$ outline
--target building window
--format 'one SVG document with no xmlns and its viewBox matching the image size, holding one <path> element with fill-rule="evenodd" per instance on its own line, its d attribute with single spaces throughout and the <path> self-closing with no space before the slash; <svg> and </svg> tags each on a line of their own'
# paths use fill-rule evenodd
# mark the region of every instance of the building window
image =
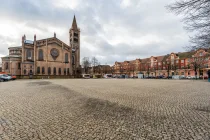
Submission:
<svg viewBox="0 0 210 140">
<path fill-rule="evenodd" d="M 73 55 L 72 57 L 72 62 L 73 66 L 75 64 L 75 60 Z"/>
<path fill-rule="evenodd" d="M 41 48 L 38 53 L 38 60 L 40 61 L 44 60 L 43 57 L 43 50 Z"/>
<path fill-rule="evenodd" d="M 31 60 L 32 58 L 32 53 L 30 49 L 27 49 L 27 59 Z"/>
<path fill-rule="evenodd" d="M 203 56 L 203 54 L 204 53 L 200 52 L 200 56 Z"/>
<path fill-rule="evenodd" d="M 48 75 L 51 75 L 51 69 L 52 68 L 48 67 Z"/>
<path fill-rule="evenodd" d="M 54 67 L 53 72 L 54 75 L 56 75 L 56 67 Z"/>
<path fill-rule="evenodd" d="M 184 72 L 181 72 L 181 75 L 184 75 Z"/>
<path fill-rule="evenodd" d="M 71 74 L 70 73 L 69 67 L 67 70 L 67 75 Z"/>
<path fill-rule="evenodd" d="M 37 67 L 37 74 L 40 74 L 40 67 Z"/>
<path fill-rule="evenodd" d="M 188 72 L 188 75 L 190 75 L 190 72 Z"/>
<path fill-rule="evenodd" d="M 181 60 L 181 63 L 184 63 L 184 60 Z"/>
<path fill-rule="evenodd" d="M 8 70 L 9 69 L 9 65 L 7 61 L 5 64 L 5 69 Z"/>
<path fill-rule="evenodd" d="M 66 68 L 64 68 L 64 75 L 66 75 Z"/>
<path fill-rule="evenodd" d="M 42 74 L 45 74 L 45 69 L 46 68 L 42 67 Z"/>
<path fill-rule="evenodd" d="M 68 53 L 65 53 L 65 63 L 68 63 Z"/>
<path fill-rule="evenodd" d="M 76 33 L 74 33 L 74 36 L 78 37 L 78 34 Z"/>
<path fill-rule="evenodd" d="M 18 69 L 21 69 L 21 63 L 18 63 Z"/>
<path fill-rule="evenodd" d="M 24 69 L 24 75 L 26 75 L 26 69 Z"/>
<path fill-rule="evenodd" d="M 32 66 L 29 67 L 32 69 Z"/>
<path fill-rule="evenodd" d="M 61 75 L 61 68 L 59 68 L 59 75 Z"/>
<path fill-rule="evenodd" d="M 78 42 L 78 39 L 76 38 L 74 38 L 74 42 Z"/>
</svg>

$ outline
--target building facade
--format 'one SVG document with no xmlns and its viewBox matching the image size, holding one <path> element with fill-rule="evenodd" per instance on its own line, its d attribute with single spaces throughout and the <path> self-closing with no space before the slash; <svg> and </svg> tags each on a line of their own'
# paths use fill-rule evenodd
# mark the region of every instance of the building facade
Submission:
<svg viewBox="0 0 210 140">
<path fill-rule="evenodd" d="M 210 68 L 210 50 L 200 49 L 199 50 L 187 52 L 173 53 L 161 56 L 151 56 L 150 58 L 138 59 L 130 61 L 119 62 L 115 62 L 114 67 L 114 74 L 119 75 L 124 74 L 132 76 L 136 76 L 139 74 L 137 73 L 142 73 L 146 76 L 170 76 L 174 75 L 193 76 L 202 76 L 207 77 L 207 72 Z"/>
<path fill-rule="evenodd" d="M 33 41 L 27 40 L 25 34 L 22 38 L 22 46 L 14 47 L 9 47 L 9 55 L 2 58 L 2 71 L 8 73 L 16 75 L 25 76 L 33 75 L 36 76 L 46 76 L 50 77 L 57 76 L 77 76 L 80 72 L 80 30 L 77 26 L 76 19 L 74 15 L 73 23 L 69 31 L 69 46 L 57 38 L 55 32 L 53 37 L 48 38 L 39 40 L 37 40 L 35 34 Z"/>
</svg>

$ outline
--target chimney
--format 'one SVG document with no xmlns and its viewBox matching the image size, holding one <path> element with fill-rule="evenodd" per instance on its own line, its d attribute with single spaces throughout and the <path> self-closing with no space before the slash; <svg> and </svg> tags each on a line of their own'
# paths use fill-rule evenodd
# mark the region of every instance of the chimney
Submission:
<svg viewBox="0 0 210 140">
<path fill-rule="evenodd" d="M 56 38 L 56 33 L 54 31 L 54 38 Z"/>
</svg>

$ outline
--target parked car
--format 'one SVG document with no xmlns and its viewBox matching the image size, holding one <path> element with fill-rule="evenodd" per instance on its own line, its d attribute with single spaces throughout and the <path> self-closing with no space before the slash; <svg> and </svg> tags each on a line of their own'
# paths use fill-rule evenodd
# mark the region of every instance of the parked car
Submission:
<svg viewBox="0 0 210 140">
<path fill-rule="evenodd" d="M 11 76 L 12 80 L 16 80 L 16 75 L 8 74 L 6 75 Z"/>
<path fill-rule="evenodd" d="M 167 76 L 166 79 L 172 79 L 172 76 Z"/>
<path fill-rule="evenodd" d="M 190 76 L 185 77 L 188 79 L 189 79 L 193 78 Z"/>
<path fill-rule="evenodd" d="M 180 79 L 186 79 L 186 78 L 183 74 L 182 76 L 181 74 Z"/>
<path fill-rule="evenodd" d="M 0 75 L 0 82 L 3 82 L 4 80 Z"/>
<path fill-rule="evenodd" d="M 90 79 L 90 75 L 88 74 L 84 74 L 81 76 L 85 79 Z"/>
<path fill-rule="evenodd" d="M 163 79 L 165 77 L 162 75 L 157 76 L 158 79 Z"/>
<path fill-rule="evenodd" d="M 202 74 L 199 78 L 200 79 L 208 79 L 208 76 L 204 76 L 203 78 Z"/>
<path fill-rule="evenodd" d="M 1 79 L 3 79 L 3 81 L 8 81 L 12 79 L 12 77 L 5 74 L 0 74 Z"/>
</svg>

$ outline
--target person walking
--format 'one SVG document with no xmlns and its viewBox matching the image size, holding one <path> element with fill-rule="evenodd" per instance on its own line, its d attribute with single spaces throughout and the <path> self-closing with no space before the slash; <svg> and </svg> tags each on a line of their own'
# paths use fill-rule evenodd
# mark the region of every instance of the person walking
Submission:
<svg viewBox="0 0 210 140">
<path fill-rule="evenodd" d="M 210 82 L 210 71 L 209 69 L 207 73 L 208 75 L 208 82 Z"/>
</svg>

